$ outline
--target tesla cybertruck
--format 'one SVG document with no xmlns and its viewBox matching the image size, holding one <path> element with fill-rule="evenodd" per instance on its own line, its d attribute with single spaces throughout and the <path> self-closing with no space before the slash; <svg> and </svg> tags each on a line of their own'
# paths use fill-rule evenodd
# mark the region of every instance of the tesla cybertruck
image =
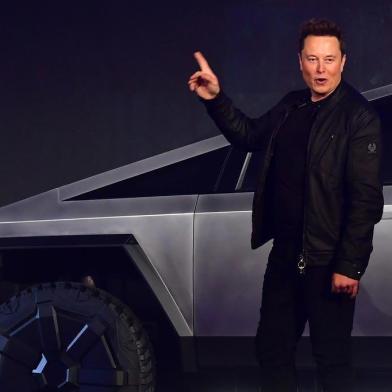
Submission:
<svg viewBox="0 0 392 392">
<path fill-rule="evenodd" d="M 261 155 L 234 150 L 222 136 L 216 136 L 54 189 L 0 208 L 0 245 L 4 302 L 0 308 L 0 391 L 154 391 L 155 357 L 160 363 L 171 360 L 176 346 L 172 342 L 177 339 L 184 367 L 190 369 L 214 364 L 215 358 L 242 348 L 242 354 L 224 359 L 236 366 L 242 357 L 252 364 L 251 341 L 257 326 L 263 276 L 271 242 L 256 250 L 250 248 L 252 198 Z M 382 221 L 375 226 L 374 248 L 367 272 L 362 279 L 353 334 L 356 340 L 356 366 L 363 366 L 369 357 L 375 366 L 392 366 L 390 353 L 392 336 L 392 269 L 391 256 L 392 234 L 392 84 L 363 93 L 374 105 L 382 119 L 384 138 L 384 210 Z M 89 273 L 96 279 L 97 288 L 88 288 L 78 282 L 81 275 Z M 151 345 L 165 347 L 154 356 Z"/>
</svg>

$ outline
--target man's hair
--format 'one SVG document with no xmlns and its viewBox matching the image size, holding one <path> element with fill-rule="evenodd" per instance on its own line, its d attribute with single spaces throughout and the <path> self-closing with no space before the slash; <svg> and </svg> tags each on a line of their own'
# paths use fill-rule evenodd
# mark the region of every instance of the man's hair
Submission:
<svg viewBox="0 0 392 392">
<path fill-rule="evenodd" d="M 302 24 L 300 31 L 299 42 L 299 54 L 304 47 L 304 42 L 306 37 L 310 35 L 319 36 L 333 36 L 337 38 L 339 42 L 342 56 L 346 53 L 345 43 L 343 39 L 343 34 L 341 29 L 336 23 L 326 19 L 322 19 L 312 18 Z"/>
</svg>

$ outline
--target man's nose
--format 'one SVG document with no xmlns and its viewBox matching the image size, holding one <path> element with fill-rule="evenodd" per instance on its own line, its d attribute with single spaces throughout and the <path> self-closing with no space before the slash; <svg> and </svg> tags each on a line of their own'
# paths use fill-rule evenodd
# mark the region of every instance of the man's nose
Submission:
<svg viewBox="0 0 392 392">
<path fill-rule="evenodd" d="M 320 60 L 317 64 L 317 72 L 320 73 L 324 72 L 325 70 L 325 66 L 323 62 L 321 61 Z"/>
</svg>

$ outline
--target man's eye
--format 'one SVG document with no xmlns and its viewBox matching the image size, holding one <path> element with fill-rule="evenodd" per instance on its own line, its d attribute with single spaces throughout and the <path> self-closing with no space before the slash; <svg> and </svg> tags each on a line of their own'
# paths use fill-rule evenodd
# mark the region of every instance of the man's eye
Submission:
<svg viewBox="0 0 392 392">
<path fill-rule="evenodd" d="M 327 63 L 331 63 L 335 60 L 333 58 L 329 58 L 325 60 L 326 62 Z"/>
<path fill-rule="evenodd" d="M 308 61 L 310 62 L 314 62 L 317 60 L 314 58 L 309 58 Z"/>
</svg>

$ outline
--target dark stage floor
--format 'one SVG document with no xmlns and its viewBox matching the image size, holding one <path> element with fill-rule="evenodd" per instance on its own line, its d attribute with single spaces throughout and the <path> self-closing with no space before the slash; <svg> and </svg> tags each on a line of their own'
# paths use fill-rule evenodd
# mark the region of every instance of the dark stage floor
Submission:
<svg viewBox="0 0 392 392">
<path fill-rule="evenodd" d="M 158 375 L 158 383 L 156 392 L 261 392 L 257 368 L 253 368 L 213 369 L 203 370 L 196 373 L 180 374 L 182 373 L 166 372 Z M 356 392 L 392 392 L 392 371 L 384 370 L 368 370 L 356 369 L 357 378 L 356 387 Z M 314 369 L 301 369 L 299 372 L 301 387 L 300 392 L 321 392 L 322 390 L 318 385 L 316 379 Z"/>
<path fill-rule="evenodd" d="M 205 345 L 199 343 L 198 348 L 202 359 L 199 363 L 198 371 L 193 373 L 182 372 L 180 363 L 173 360 L 174 356 L 168 357 L 167 352 L 175 345 L 167 346 L 159 354 L 157 358 L 157 366 L 158 370 L 156 392 L 261 392 L 258 366 L 253 354 L 253 338 L 240 340 L 223 338 L 201 340 Z M 392 392 L 392 340 L 388 338 L 356 337 L 353 341 L 353 366 L 356 378 L 356 385 L 355 392 Z M 297 350 L 296 360 L 300 384 L 300 392 L 323 392 L 318 384 L 316 376 L 316 368 L 312 358 L 310 341 L 307 336 L 300 340 Z"/>
</svg>

